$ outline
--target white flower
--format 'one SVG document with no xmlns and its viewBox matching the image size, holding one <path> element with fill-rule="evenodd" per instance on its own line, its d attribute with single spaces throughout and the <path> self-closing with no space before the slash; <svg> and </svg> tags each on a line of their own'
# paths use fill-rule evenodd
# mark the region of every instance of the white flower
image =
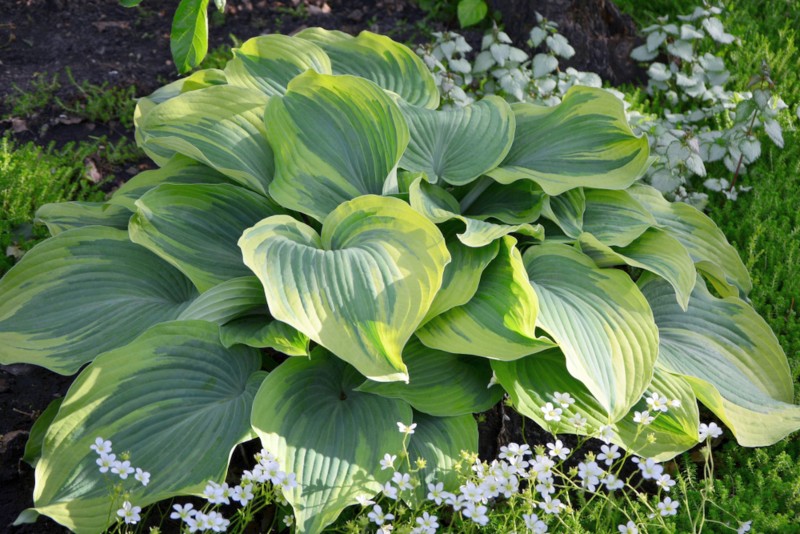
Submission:
<svg viewBox="0 0 800 534">
<path fill-rule="evenodd" d="M 656 482 L 657 485 L 669 493 L 670 489 L 677 483 L 673 480 L 672 480 L 669 474 L 662 474 Z"/>
<path fill-rule="evenodd" d="M 666 497 L 663 501 L 658 504 L 661 516 L 669 516 L 677 514 L 677 509 L 681 503 L 674 501 L 669 497 Z"/>
<path fill-rule="evenodd" d="M 626 525 L 618 525 L 618 529 L 621 534 L 640 534 L 637 525 L 632 521 L 628 521 Z"/>
<path fill-rule="evenodd" d="M 646 398 L 646 401 L 651 411 L 668 412 L 669 402 L 666 398 L 659 395 L 658 393 L 654 392 L 652 395 Z"/>
<path fill-rule="evenodd" d="M 381 507 L 382 506 L 375 504 L 372 511 L 368 513 L 369 520 L 380 526 L 386 521 L 390 521 L 394 519 L 394 515 L 390 513 L 384 514 Z"/>
<path fill-rule="evenodd" d="M 648 425 L 654 421 L 654 417 L 650 415 L 649 411 L 644 411 L 640 412 L 636 411 L 634 415 L 634 422 L 638 423 L 642 425 Z"/>
<path fill-rule="evenodd" d="M 548 528 L 546 524 L 538 518 L 537 514 L 523 514 L 523 518 L 525 525 L 527 529 L 535 534 L 545 534 Z"/>
<path fill-rule="evenodd" d="M 678 399 L 673 399 L 669 401 L 669 406 L 673 408 L 678 408 L 682 405 L 680 400 Z"/>
<path fill-rule="evenodd" d="M 364 507 L 376 504 L 374 503 L 376 502 L 371 499 L 363 495 L 358 495 L 356 498 L 357 502 L 363 507 Z"/>
<path fill-rule="evenodd" d="M 148 486 L 150 479 L 150 473 L 141 469 L 141 468 L 136 467 L 134 478 L 138 481 L 144 486 Z"/>
<path fill-rule="evenodd" d="M 484 493 L 482 488 L 471 481 L 469 481 L 464 485 L 460 486 L 460 491 L 464 498 L 472 502 L 478 502 L 484 500 Z"/>
<path fill-rule="evenodd" d="M 539 506 L 545 513 L 549 514 L 553 514 L 557 515 L 560 511 L 561 503 L 559 499 L 552 499 L 547 497 L 544 502 L 540 502 Z"/>
<path fill-rule="evenodd" d="M 663 466 L 662 466 L 656 462 L 652 458 L 648 458 L 643 462 L 639 461 L 639 466 L 641 474 L 644 479 L 656 479 L 660 478 L 663 472 Z"/>
<path fill-rule="evenodd" d="M 554 407 L 552 403 L 549 402 L 540 408 L 544 414 L 544 419 L 547 421 L 553 421 L 557 422 L 561 420 L 562 409 Z"/>
<path fill-rule="evenodd" d="M 554 392 L 553 395 L 554 400 L 558 403 L 564 408 L 568 408 L 575 403 L 575 399 L 571 397 L 569 393 Z"/>
<path fill-rule="evenodd" d="M 116 460 L 111 468 L 111 472 L 117 474 L 122 479 L 127 479 L 128 475 L 134 472 L 134 468 L 131 465 L 130 461 L 122 461 Z"/>
<path fill-rule="evenodd" d="M 286 491 L 297 487 L 296 475 L 293 473 L 285 473 L 281 472 L 282 475 L 280 483 L 282 490 Z"/>
<path fill-rule="evenodd" d="M 122 507 L 117 510 L 117 515 L 123 519 L 126 524 L 134 524 L 141 520 L 139 513 L 141 512 L 141 507 L 134 506 L 128 501 L 124 501 Z"/>
<path fill-rule="evenodd" d="M 215 532 L 225 532 L 227 528 L 230 524 L 230 521 L 224 518 L 220 513 L 215 511 L 212 511 L 207 514 L 206 519 L 206 523 L 211 530 Z"/>
<path fill-rule="evenodd" d="M 116 460 L 116 455 L 112 454 L 100 453 L 100 458 L 97 459 L 96 462 L 100 469 L 99 469 L 101 473 L 106 473 L 115 464 Z"/>
<path fill-rule="evenodd" d="M 394 472 L 392 480 L 400 491 L 410 490 L 414 488 L 410 481 L 410 476 L 408 473 L 402 474 L 399 472 Z"/>
<path fill-rule="evenodd" d="M 740 524 L 737 530 L 737 534 L 744 534 L 750 531 L 752 522 L 751 520 Z"/>
<path fill-rule="evenodd" d="M 443 483 L 439 482 L 434 485 L 433 483 L 428 483 L 427 487 L 429 491 L 427 495 L 427 499 L 432 501 L 439 505 L 441 504 L 444 497 Z"/>
<path fill-rule="evenodd" d="M 394 528 L 391 524 L 385 524 L 380 526 L 376 532 L 376 534 L 391 534 Z"/>
<path fill-rule="evenodd" d="M 612 474 L 608 474 L 602 481 L 606 486 L 609 491 L 613 491 L 621 489 L 624 487 L 624 482 Z"/>
<path fill-rule="evenodd" d="M 704 423 L 700 424 L 699 429 L 699 437 L 700 441 L 703 441 L 710 437 L 711 438 L 716 438 L 722 435 L 723 431 L 716 423 L 712 422 L 708 424 Z"/>
<path fill-rule="evenodd" d="M 550 495 L 555 493 L 556 489 L 552 478 L 545 480 L 536 485 L 535 490 L 543 497 L 541 498 L 546 498 Z"/>
<path fill-rule="evenodd" d="M 284 516 L 283 520 L 284 524 L 288 527 L 291 527 L 294 523 L 294 519 L 293 515 L 289 514 L 289 515 Z"/>
<path fill-rule="evenodd" d="M 209 481 L 206 486 L 202 495 L 210 504 L 229 504 L 230 490 L 227 484 L 228 483 L 218 484 L 212 481 Z"/>
<path fill-rule="evenodd" d="M 610 447 L 607 445 L 601 445 L 601 453 L 597 456 L 597 460 L 604 461 L 607 466 L 611 466 L 614 460 L 620 457 L 622 455 L 618 452 L 619 448 L 617 445 L 611 445 Z"/>
<path fill-rule="evenodd" d="M 170 514 L 170 519 L 179 519 L 185 522 L 189 518 L 194 516 L 198 512 L 193 509 L 193 503 L 188 503 L 184 505 L 176 504 L 172 506 L 175 511 Z"/>
<path fill-rule="evenodd" d="M 262 448 L 256 455 L 255 457 L 259 464 L 264 465 L 270 462 L 276 461 L 276 456 L 267 450 Z"/>
<path fill-rule="evenodd" d="M 579 414 L 575 414 L 566 421 L 571 425 L 577 427 L 575 428 L 580 428 L 584 427 L 587 423 L 587 419 Z"/>
<path fill-rule="evenodd" d="M 431 516 L 428 512 L 424 512 L 422 517 L 417 517 L 416 522 L 421 528 L 425 534 L 433 534 L 439 526 L 437 516 Z"/>
<path fill-rule="evenodd" d="M 235 501 L 240 503 L 243 507 L 255 497 L 252 491 L 253 484 L 247 484 L 243 486 L 241 484 L 234 487 L 231 493 L 231 499 Z"/>
<path fill-rule="evenodd" d="M 388 498 L 395 500 L 399 497 L 397 495 L 398 489 L 391 484 L 391 481 L 387 481 L 383 488 L 383 494 Z"/>
<path fill-rule="evenodd" d="M 110 454 L 112 449 L 111 450 L 112 443 L 111 441 L 105 440 L 101 437 L 97 437 L 94 444 L 89 447 L 99 455 L 106 454 Z"/>
<path fill-rule="evenodd" d="M 467 502 L 463 511 L 463 515 L 472 519 L 472 521 L 482 526 L 485 526 L 489 520 L 486 514 L 487 510 L 486 506 L 478 504 L 474 502 Z"/>
<path fill-rule="evenodd" d="M 381 468 L 383 470 L 393 468 L 393 464 L 397 457 L 396 455 L 391 455 L 386 453 L 383 458 L 380 462 Z"/>
<path fill-rule="evenodd" d="M 413 434 L 415 429 L 417 425 L 416 423 L 412 423 L 411 425 L 407 426 L 403 423 L 401 422 L 397 422 L 397 425 L 400 432 L 406 434 Z"/>
<path fill-rule="evenodd" d="M 598 438 L 608 444 L 613 437 L 614 432 L 612 427 L 609 425 L 603 425 L 598 431 Z"/>
<path fill-rule="evenodd" d="M 557 457 L 562 461 L 566 459 L 570 452 L 570 449 L 564 446 L 561 440 L 556 440 L 556 443 L 547 443 L 548 453 L 551 457 Z"/>
<path fill-rule="evenodd" d="M 516 443 L 511 442 L 506 446 L 502 446 L 500 449 L 501 453 L 497 456 L 501 459 L 511 459 L 515 457 L 520 457 L 531 454 L 529 445 L 525 444 L 520 445 Z"/>
<path fill-rule="evenodd" d="M 582 486 L 586 487 L 591 492 L 596 491 L 596 486 L 600 484 L 600 477 L 605 473 L 594 460 L 590 462 L 581 462 L 578 466 L 578 475 L 582 482 Z"/>
</svg>

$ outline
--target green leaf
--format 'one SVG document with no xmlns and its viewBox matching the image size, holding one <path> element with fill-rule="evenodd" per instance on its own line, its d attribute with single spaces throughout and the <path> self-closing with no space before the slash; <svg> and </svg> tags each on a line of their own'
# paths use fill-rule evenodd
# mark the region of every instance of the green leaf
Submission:
<svg viewBox="0 0 800 534">
<path fill-rule="evenodd" d="M 45 435 L 56 415 L 63 401 L 63 397 L 59 397 L 50 402 L 46 408 L 39 416 L 31 428 L 22 459 L 32 467 L 36 467 L 42 453 L 42 447 Z"/>
<path fill-rule="evenodd" d="M 430 349 L 414 338 L 404 348 L 403 359 L 408 368 L 409 383 L 381 383 L 367 380 L 357 390 L 390 398 L 396 398 L 404 400 L 416 410 L 433 416 L 444 417 L 464 415 L 486 411 L 499 401 L 503 393 L 501 388 L 487 388 L 492 375 L 490 363 L 485 359 Z"/>
<path fill-rule="evenodd" d="M 537 296 L 528 280 L 520 254 L 515 247 L 516 240 L 508 235 L 500 239 L 500 247 L 497 256 L 483 272 L 478 290 L 471 300 L 464 305 L 452 309 L 428 321 L 417 331 L 417 335 L 424 344 L 432 348 L 453 353 L 477 355 L 492 359 L 511 360 L 541 351 L 554 346 L 552 340 L 536 337 L 535 328 L 539 306 Z"/>
<path fill-rule="evenodd" d="M 474 25 L 482 21 L 486 16 L 488 12 L 488 7 L 484 0 L 459 0 L 457 8 L 457 13 L 459 21 L 460 27 L 463 28 Z"/>
<path fill-rule="evenodd" d="M 420 57 L 408 47 L 394 41 L 388 37 L 363 30 L 357 37 L 348 39 L 337 37 L 327 42 L 316 41 L 330 57 L 334 74 L 346 74 L 366 78 L 386 90 L 397 94 L 404 100 L 410 104 L 430 109 L 437 109 L 439 105 L 439 91 L 433 76 Z"/>
<path fill-rule="evenodd" d="M 257 394 L 253 404 L 252 425 L 260 438 L 264 448 L 276 455 L 282 470 L 296 474 L 298 486 L 282 493 L 295 511 L 295 525 L 299 533 L 318 533 L 335 520 L 343 509 L 357 502 L 357 497 L 375 497 L 392 473 L 380 469 L 379 462 L 385 453 L 396 454 L 402 449 L 403 435 L 398 431 L 397 422 L 411 424 L 412 410 L 405 402 L 359 392 L 354 390 L 364 379 L 354 368 L 318 347 L 309 358 L 290 358 L 270 373 Z"/>
<path fill-rule="evenodd" d="M 208 17 L 207 12 L 208 0 L 181 0 L 174 15 L 170 37 L 170 46 L 174 63 L 178 71 L 183 74 L 200 64 L 206 55 L 208 44 Z"/>
<path fill-rule="evenodd" d="M 312 42 L 320 46 L 326 45 L 341 41 L 355 39 L 352 35 L 346 33 L 338 30 L 329 30 L 319 27 L 308 27 L 294 34 L 294 38 L 301 38 Z"/>
<path fill-rule="evenodd" d="M 264 109 L 269 98 L 259 91 L 227 85 L 216 85 L 194 91 L 184 93 L 156 106 L 145 115 L 137 128 L 140 146 L 168 158 L 177 153 L 187 156 L 211 167 L 240 184 L 264 195 L 274 173 L 273 155 L 266 138 L 263 120 Z"/>
<path fill-rule="evenodd" d="M 586 233 L 580 235 L 576 244 L 581 251 L 590 257 L 600 267 L 609 267 L 625 264 L 652 272 L 669 282 L 674 289 L 676 298 L 682 309 L 686 309 L 696 278 L 696 271 L 692 260 L 687 251 L 679 241 L 661 229 L 650 228 L 630 245 L 614 249 L 603 244 L 590 234 Z"/>
<path fill-rule="evenodd" d="M 159 88 L 149 95 L 140 99 L 137 105 L 141 105 L 143 101 L 149 104 L 159 104 L 186 92 L 197 90 L 207 87 L 217 85 L 224 85 L 228 83 L 224 71 L 219 69 L 202 69 L 192 73 L 191 75 L 181 78 Z"/>
<path fill-rule="evenodd" d="M 261 315 L 251 315 L 235 319 L 221 326 L 220 333 L 221 341 L 227 348 L 237 343 L 257 348 L 269 348 L 290 356 L 309 356 L 309 338 L 288 325 L 273 319 L 266 314 Z"/>
<path fill-rule="evenodd" d="M 653 214 L 659 226 L 679 241 L 687 250 L 694 261 L 698 270 L 707 276 L 718 292 L 724 296 L 732 296 L 747 295 L 752 288 L 752 282 L 747 270 L 735 248 L 731 246 L 722 232 L 711 219 L 690 205 L 680 202 L 670 203 L 653 187 L 638 184 L 628 190 L 632 196 Z"/>
<path fill-rule="evenodd" d="M 45 204 L 36 211 L 35 222 L 45 223 L 51 235 L 56 235 L 68 229 L 94 225 L 106 226 L 121 229 L 126 229 L 132 213 L 126 208 L 101 202 L 76 202 L 62 202 Z"/>
<path fill-rule="evenodd" d="M 547 197 L 536 184 L 530 181 L 518 181 L 511 184 L 501 184 L 485 176 L 482 182 L 477 182 L 470 192 L 462 198 L 460 202 L 461 212 L 464 216 L 480 220 L 495 219 L 507 224 L 521 224 L 535 222 L 539 217 Z"/>
<path fill-rule="evenodd" d="M 149 249 L 176 267 L 188 277 L 201 292 L 229 279 L 252 274 L 244 264 L 236 242 L 244 230 L 266 217 L 282 213 L 283 209 L 267 198 L 244 188 L 228 184 L 162 184 L 149 191 L 136 201 L 137 211 L 131 219 L 129 230 L 131 240 Z"/>
<path fill-rule="evenodd" d="M 252 38 L 233 50 L 234 57 L 226 65 L 225 74 L 229 84 L 259 90 L 270 96 L 285 94 L 287 86 L 292 79 L 310 69 L 322 74 L 332 74 L 329 56 L 317 45 L 307 40 L 279 34 L 272 34 Z"/>
<path fill-rule="evenodd" d="M 552 108 L 524 103 L 512 105 L 516 118 L 516 135 L 510 151 L 499 167 L 486 173 L 501 183 L 509 183 L 521 179 L 534 180 L 548 195 L 557 195 L 577 187 L 590 187 L 598 189 L 625 189 L 644 173 L 650 163 L 648 142 L 646 136 L 636 137 L 632 132 L 625 116 L 622 102 L 603 89 L 575 86 L 568 91 L 561 104 Z"/>
<path fill-rule="evenodd" d="M 471 414 L 455 417 L 437 417 L 415 412 L 413 419 L 417 426 L 408 443 L 408 457 L 413 467 L 418 459 L 425 460 L 426 466 L 416 473 L 421 483 L 414 489 L 414 497 L 417 503 L 426 502 L 428 490 L 427 483 L 442 483 L 444 491 L 458 492 L 461 478 L 455 465 L 462 461 L 461 451 L 477 453 L 478 445 L 478 430 L 476 421 Z M 400 471 L 406 472 L 408 466 L 404 466 Z"/>
<path fill-rule="evenodd" d="M 178 271 L 146 249 L 129 241 L 126 232 L 106 227 L 91 226 L 66 231 L 37 245 L 0 281 L 0 364 L 27 363 L 38 365 L 61 374 L 72 374 L 100 353 L 126 344 L 152 325 L 175 319 L 197 294 L 191 282 Z"/>
<path fill-rule="evenodd" d="M 272 97 L 266 111 L 265 118 L 269 141 L 275 153 L 276 176 L 270 187 L 270 194 L 281 205 L 321 220 L 343 202 L 365 194 L 382 194 L 388 177 L 392 174 L 408 142 L 408 129 L 397 105 L 392 98 L 373 83 L 356 77 L 322 75 L 310 70 L 292 80 L 284 97 Z"/>
<path fill-rule="evenodd" d="M 413 208 L 435 223 L 443 223 L 453 219 L 457 219 L 465 224 L 465 232 L 456 235 L 462 243 L 470 247 L 483 247 L 510 233 L 518 233 L 531 236 L 543 240 L 544 232 L 540 225 L 522 224 L 515 225 L 497 224 L 459 215 L 460 207 L 458 201 L 448 192 L 440 187 L 419 178 L 411 184 L 409 192 L 409 201 Z"/>
<path fill-rule="evenodd" d="M 733 432 L 738 442 L 745 446 L 764 446 L 772 444 L 800 428 L 800 406 L 793 405 L 793 380 L 786 357 L 777 339 L 767 324 L 748 304 L 736 297 L 715 298 L 709 292 L 699 276 L 686 311 L 681 310 L 674 300 L 671 286 L 655 277 L 649 276 L 640 279 L 640 287 L 652 307 L 660 337 L 659 365 L 671 372 L 682 375 L 689 381 L 698 399 L 716 414 Z"/>
<path fill-rule="evenodd" d="M 110 504 L 108 480 L 98 471 L 97 455 L 90 447 L 98 436 L 110 440 L 115 454 L 129 452 L 131 464 L 152 474 L 147 488 L 138 483 L 126 485 L 127 500 L 141 507 L 179 495 L 200 494 L 208 480 L 223 481 L 234 445 L 251 438 L 250 411 L 254 396 L 265 376 L 259 369 L 260 360 L 257 350 L 244 347 L 226 349 L 220 344 L 218 328 L 210 323 L 191 321 L 166 323 L 153 327 L 131 343 L 100 356 L 80 374 L 70 389 L 45 438 L 42 457 L 37 466 L 34 499 L 36 510 L 78 533 L 99 532 L 116 519 L 112 512 L 122 503 Z"/>
<path fill-rule="evenodd" d="M 492 366 L 498 381 L 508 393 L 515 409 L 544 428 L 555 433 L 569 433 L 583 435 L 598 435 L 600 428 L 610 423 L 607 412 L 583 384 L 571 375 L 567 368 L 565 357 L 558 348 L 510 362 L 493 361 Z M 629 414 L 615 424 L 611 424 L 611 441 L 636 454 L 660 461 L 666 461 L 697 444 L 699 419 L 696 399 L 688 382 L 675 375 L 656 369 L 644 396 L 656 393 L 669 399 L 680 401 L 680 407 L 671 407 L 666 414 L 659 414 L 651 425 L 643 427 L 633 421 L 634 412 L 648 410 L 644 397 L 635 404 Z M 557 421 L 546 421 L 541 408 L 549 402 L 562 409 L 561 419 Z M 576 402 L 568 407 L 559 406 L 554 397 L 555 392 L 570 394 Z M 577 427 L 568 420 L 577 414 L 586 420 L 585 426 Z M 654 440 L 647 439 L 651 433 Z"/>
<path fill-rule="evenodd" d="M 130 8 L 138 5 L 143 1 L 141 0 L 119 0 L 120 5 Z"/>
<path fill-rule="evenodd" d="M 647 301 L 626 273 L 615 269 L 598 269 L 589 257 L 571 247 L 558 244 L 545 244 L 528 248 L 523 258 L 530 281 L 539 299 L 540 308 L 537 325 L 552 336 L 565 355 L 569 372 L 584 384 L 605 410 L 611 422 L 618 420 L 626 414 L 642 395 L 650 382 L 658 350 L 658 331 Z"/>
<path fill-rule="evenodd" d="M 583 188 L 576 188 L 565 192 L 557 196 L 546 196 L 543 206 L 542 215 L 546 218 L 555 223 L 558 227 L 565 235 L 574 239 L 578 237 L 583 231 L 583 220 L 586 209 L 586 196 Z M 547 232 L 548 238 L 551 232 Z"/>
<path fill-rule="evenodd" d="M 354 366 L 364 375 L 378 381 L 407 380 L 406 368 L 401 359 L 402 349 L 425 315 L 441 283 L 445 265 L 451 260 L 442 236 L 434 225 L 403 202 L 394 198 L 366 195 L 341 204 L 325 219 L 321 236 L 310 227 L 287 216 L 272 216 L 245 231 L 239 242 L 246 263 L 261 280 L 264 286 L 271 315 L 295 328 Z"/>
<path fill-rule="evenodd" d="M 409 126 L 410 140 L 407 148 L 400 161 L 400 166 L 406 170 L 426 172 L 433 183 L 442 180 L 455 185 L 467 184 L 498 165 L 509 151 L 514 137 L 514 116 L 509 105 L 501 97 L 489 96 L 470 106 L 443 110 L 431 110 L 401 102 L 400 107 Z"/>
<path fill-rule="evenodd" d="M 224 325 L 230 321 L 257 311 L 266 311 L 266 301 L 260 281 L 254 276 L 250 275 L 225 281 L 209 289 L 195 299 L 181 314 L 177 319 L 182 320 L 200 320 L 214 323 L 218 325 Z"/>
<path fill-rule="evenodd" d="M 585 210 L 583 216 L 583 231 L 591 234 L 598 240 L 606 245 L 623 247 L 628 245 L 650 228 L 657 224 L 653 216 L 626 191 L 613 191 L 593 189 L 586 189 L 585 194 Z"/>
</svg>

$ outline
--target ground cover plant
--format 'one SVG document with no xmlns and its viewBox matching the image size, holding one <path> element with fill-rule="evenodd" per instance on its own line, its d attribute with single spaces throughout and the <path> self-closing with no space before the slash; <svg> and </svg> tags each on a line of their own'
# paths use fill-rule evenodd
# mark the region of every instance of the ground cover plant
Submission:
<svg viewBox="0 0 800 534">
<path fill-rule="evenodd" d="M 56 236 L 33 251 L 0 283 L 4 342 L 15 348 L 7 361 L 27 361 L 70 374 L 95 357 L 82 372 L 46 434 L 37 468 L 37 509 L 78 530 L 97 530 L 109 523 L 107 487 L 96 478 L 96 437 L 108 438 L 148 473 L 148 485 L 133 489 L 125 513 L 168 496 L 202 492 L 209 478 L 221 481 L 232 446 L 257 434 L 283 471 L 296 475 L 297 486 L 285 488 L 299 531 L 317 531 L 335 519 L 345 506 L 377 495 L 392 474 L 378 468 L 383 454 L 400 454 L 406 445 L 427 462 L 422 479 L 446 478 L 464 450 L 475 450 L 477 435 L 472 413 L 492 406 L 506 390 L 518 410 L 548 428 L 568 433 L 597 434 L 640 454 L 666 460 L 700 441 L 696 397 L 707 403 L 745 445 L 770 444 L 797 427 L 788 366 L 774 335 L 743 299 L 750 289 L 750 279 L 736 253 L 710 220 L 689 206 L 669 204 L 650 188 L 635 183 L 649 164 L 646 140 L 632 135 L 616 97 L 597 89 L 573 87 L 558 106 L 548 109 L 489 97 L 463 109 L 436 111 L 440 94 L 424 64 L 406 48 L 368 32 L 354 38 L 338 32 L 308 30 L 294 37 L 270 36 L 247 41 L 223 70 L 202 71 L 162 89 L 138 103 L 137 140 L 161 168 L 138 176 L 103 204 L 49 206 L 41 215 Z M 176 423 L 195 430 L 199 443 L 189 450 L 173 433 Z M 495 133 L 492 146 L 469 135 L 477 126 Z M 736 391 L 719 380 L 720 367 L 739 376 Z M 288 356 L 261 360 L 255 348 L 270 347 Z M 665 395 L 673 409 L 648 420 Z M 706 328 L 709 313 L 729 318 L 720 327 Z M 697 354 L 714 346 L 715 361 L 697 362 Z M 69 309 L 52 305 L 57 294 L 70 295 Z M 712 296 L 699 272 L 725 299 Z M 119 287 L 128 287 L 130 296 L 119 303 Z M 576 400 L 558 408 L 563 392 Z M 192 469 L 175 469 L 175 457 Z M 375 49 L 395 59 L 387 63 Z"/>
</svg>

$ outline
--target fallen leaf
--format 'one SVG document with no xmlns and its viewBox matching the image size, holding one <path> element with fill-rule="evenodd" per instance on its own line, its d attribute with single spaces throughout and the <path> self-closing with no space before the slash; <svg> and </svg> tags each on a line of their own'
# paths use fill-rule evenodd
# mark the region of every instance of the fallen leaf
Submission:
<svg viewBox="0 0 800 534">
<path fill-rule="evenodd" d="M 20 133 L 28 130 L 27 122 L 23 119 L 17 118 L 11 118 L 12 131 L 15 133 Z"/>
<path fill-rule="evenodd" d="M 120 29 L 130 29 L 130 21 L 98 21 L 91 24 L 101 32 L 102 32 L 109 28 Z"/>
<path fill-rule="evenodd" d="M 86 173 L 86 178 L 95 184 L 99 183 L 103 180 L 103 176 L 97 168 L 96 164 L 90 158 L 86 158 L 84 161 Z"/>
</svg>

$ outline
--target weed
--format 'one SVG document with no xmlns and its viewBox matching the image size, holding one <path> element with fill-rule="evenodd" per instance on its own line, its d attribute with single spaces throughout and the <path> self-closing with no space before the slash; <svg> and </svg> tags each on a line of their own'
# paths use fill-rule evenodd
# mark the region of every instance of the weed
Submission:
<svg viewBox="0 0 800 534">
<path fill-rule="evenodd" d="M 117 122 L 127 129 L 133 128 L 133 114 L 135 107 L 135 97 L 136 90 L 134 86 L 121 87 L 109 85 L 107 81 L 100 85 L 91 84 L 87 81 L 77 82 L 69 68 L 66 68 L 66 74 L 72 86 L 76 88 L 79 93 L 78 98 L 72 101 L 64 101 L 56 96 L 55 100 L 59 108 L 68 113 L 84 118 L 93 122 L 108 123 Z"/>
<path fill-rule="evenodd" d="M 13 88 L 13 92 L 4 99 L 3 107 L 8 110 L 0 115 L 0 120 L 12 117 L 27 117 L 37 113 L 51 105 L 56 93 L 61 87 L 59 74 L 55 74 L 51 77 L 44 73 L 37 73 L 33 77 L 28 88 L 24 89 L 15 84 Z"/>
</svg>

